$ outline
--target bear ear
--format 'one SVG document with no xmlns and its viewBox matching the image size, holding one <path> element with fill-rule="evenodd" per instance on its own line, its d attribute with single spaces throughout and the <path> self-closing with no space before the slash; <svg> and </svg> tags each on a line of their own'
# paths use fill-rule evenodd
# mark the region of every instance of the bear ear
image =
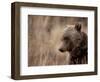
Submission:
<svg viewBox="0 0 100 82">
<path fill-rule="evenodd" d="M 75 25 L 75 29 L 80 32 L 81 30 L 81 23 L 80 25 L 79 23 Z"/>
</svg>

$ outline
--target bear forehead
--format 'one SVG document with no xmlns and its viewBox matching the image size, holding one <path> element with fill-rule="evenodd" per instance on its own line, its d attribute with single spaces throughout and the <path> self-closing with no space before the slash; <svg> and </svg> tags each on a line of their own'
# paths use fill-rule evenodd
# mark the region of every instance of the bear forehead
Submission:
<svg viewBox="0 0 100 82">
<path fill-rule="evenodd" d="M 73 37 L 77 38 L 81 37 L 79 32 L 73 27 L 66 27 L 68 28 L 64 29 L 64 37 L 72 37 L 75 38 Z"/>
</svg>

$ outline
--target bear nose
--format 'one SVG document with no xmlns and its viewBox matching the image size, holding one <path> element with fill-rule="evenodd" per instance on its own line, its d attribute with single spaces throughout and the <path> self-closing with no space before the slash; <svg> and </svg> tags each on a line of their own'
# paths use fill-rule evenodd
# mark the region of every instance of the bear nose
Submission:
<svg viewBox="0 0 100 82">
<path fill-rule="evenodd" d="M 60 52 L 64 52 L 64 50 L 63 49 L 59 49 Z"/>
</svg>

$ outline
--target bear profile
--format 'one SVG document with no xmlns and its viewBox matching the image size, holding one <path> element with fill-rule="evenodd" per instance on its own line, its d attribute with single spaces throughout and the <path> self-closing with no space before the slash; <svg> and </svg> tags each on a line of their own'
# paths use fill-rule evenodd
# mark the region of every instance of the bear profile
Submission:
<svg viewBox="0 0 100 82">
<path fill-rule="evenodd" d="M 81 24 L 75 24 L 75 26 L 73 27 L 69 27 L 65 30 L 64 31 L 63 35 L 61 39 L 62 44 L 61 45 L 59 49 L 59 51 L 63 53 L 64 52 L 68 51 L 70 54 L 70 59 L 69 64 L 87 64 L 87 55 L 88 57 L 87 52 L 88 48 L 87 47 L 87 34 L 86 33 L 81 31 L 82 27 Z"/>
</svg>

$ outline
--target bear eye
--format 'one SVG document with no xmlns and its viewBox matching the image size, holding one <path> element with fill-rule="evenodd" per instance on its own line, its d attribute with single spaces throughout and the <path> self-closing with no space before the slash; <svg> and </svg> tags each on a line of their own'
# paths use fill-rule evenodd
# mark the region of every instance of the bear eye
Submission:
<svg viewBox="0 0 100 82">
<path fill-rule="evenodd" d="M 69 40 L 69 37 L 65 37 L 62 39 L 66 40 Z"/>
<path fill-rule="evenodd" d="M 78 41 L 82 39 L 78 38 L 77 41 L 78 39 Z"/>
</svg>

